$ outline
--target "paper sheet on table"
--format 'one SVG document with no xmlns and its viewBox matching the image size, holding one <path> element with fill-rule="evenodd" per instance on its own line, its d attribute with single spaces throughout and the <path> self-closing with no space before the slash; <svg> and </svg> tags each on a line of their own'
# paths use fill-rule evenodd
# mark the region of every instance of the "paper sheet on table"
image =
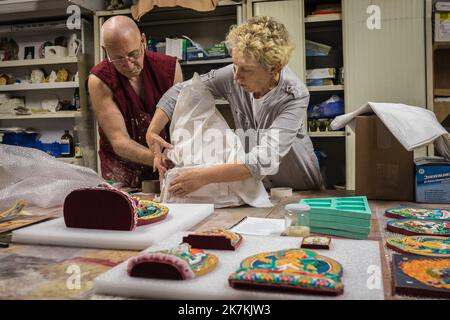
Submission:
<svg viewBox="0 0 450 320">
<path fill-rule="evenodd" d="M 250 235 L 271 236 L 280 236 L 284 231 L 285 227 L 285 223 L 284 219 L 272 219 L 262 218 L 248 217 L 237 225 L 229 230 L 235 232 L 242 234 Z"/>
<path fill-rule="evenodd" d="M 331 124 L 332 130 L 337 130 L 349 125 L 354 129 L 354 118 L 365 113 L 375 113 L 406 150 L 410 151 L 425 146 L 434 142 L 435 147 L 440 154 L 448 160 L 450 160 L 450 135 L 447 131 L 438 121 L 434 113 L 429 110 L 419 107 L 402 104 L 370 102 L 353 112 L 337 117 Z"/>
</svg>

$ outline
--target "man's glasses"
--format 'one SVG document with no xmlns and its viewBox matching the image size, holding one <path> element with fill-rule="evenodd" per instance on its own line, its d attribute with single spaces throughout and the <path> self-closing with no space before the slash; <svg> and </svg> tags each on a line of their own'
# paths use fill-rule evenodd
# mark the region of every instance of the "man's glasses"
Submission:
<svg viewBox="0 0 450 320">
<path fill-rule="evenodd" d="M 134 62 L 142 55 L 143 51 L 143 44 L 141 41 L 141 45 L 140 48 L 133 51 L 128 54 L 127 56 L 119 58 L 114 59 L 110 59 L 108 54 L 108 61 L 114 64 L 125 64 L 128 59 L 130 62 Z"/>
</svg>

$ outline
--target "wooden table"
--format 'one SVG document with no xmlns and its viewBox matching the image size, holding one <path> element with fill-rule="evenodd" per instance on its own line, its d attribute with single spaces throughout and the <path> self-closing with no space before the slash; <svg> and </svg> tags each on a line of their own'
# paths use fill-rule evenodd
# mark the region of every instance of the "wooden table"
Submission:
<svg viewBox="0 0 450 320">
<path fill-rule="evenodd" d="M 92 288 L 94 278 L 129 257 L 137 254 L 136 251 L 86 249 L 51 246 L 22 245 L 11 244 L 9 248 L 0 249 L 0 299 L 100 299 L 106 297 L 94 295 Z M 352 196 L 352 193 L 345 191 L 332 191 L 318 192 L 309 191 L 296 193 L 291 197 L 273 202 L 274 208 L 254 208 L 246 206 L 234 208 L 216 209 L 212 215 L 192 228 L 191 231 L 203 230 L 215 227 L 228 228 L 246 216 L 253 217 L 280 219 L 284 217 L 284 206 L 289 203 L 297 202 L 301 199 L 331 197 Z M 389 234 L 385 229 L 385 224 L 389 219 L 383 216 L 385 209 L 402 205 L 416 205 L 412 203 L 393 201 L 368 201 L 372 211 L 372 230 L 369 236 L 369 240 L 378 241 L 380 246 L 383 280 L 386 299 L 413 299 L 409 297 L 391 296 L 391 281 L 390 262 L 392 251 L 385 247 L 384 240 Z M 444 205 L 421 204 L 422 207 L 435 207 L 450 208 Z"/>
</svg>

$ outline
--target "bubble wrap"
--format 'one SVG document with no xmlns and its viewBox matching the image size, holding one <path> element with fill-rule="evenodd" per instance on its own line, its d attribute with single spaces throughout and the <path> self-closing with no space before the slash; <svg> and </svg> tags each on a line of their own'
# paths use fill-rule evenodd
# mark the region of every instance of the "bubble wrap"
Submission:
<svg viewBox="0 0 450 320">
<path fill-rule="evenodd" d="M 96 172 L 87 168 L 64 163 L 45 153 L 39 150 L 15 146 L 3 145 L 0 144 L 0 207 L 7 207 L 13 205 L 14 201 L 21 200 L 26 201 L 29 205 L 33 205 L 44 208 L 62 205 L 67 194 L 76 188 L 95 186 L 103 182 Z"/>
</svg>

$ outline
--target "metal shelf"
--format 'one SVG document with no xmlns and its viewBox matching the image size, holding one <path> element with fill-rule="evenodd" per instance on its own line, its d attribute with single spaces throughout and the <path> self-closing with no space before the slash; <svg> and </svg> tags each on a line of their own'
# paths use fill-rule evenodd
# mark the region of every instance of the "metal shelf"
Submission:
<svg viewBox="0 0 450 320">
<path fill-rule="evenodd" d="M 323 14 L 325 15 L 309 16 L 305 18 L 305 23 L 328 22 L 331 21 L 341 21 L 342 19 L 342 15 L 340 14 Z"/>
<path fill-rule="evenodd" d="M 308 90 L 311 92 L 329 91 L 343 91 L 344 89 L 344 85 L 335 85 L 331 86 L 308 86 Z"/>
<path fill-rule="evenodd" d="M 434 95 L 437 96 L 450 96 L 450 89 L 434 89 Z"/>
<path fill-rule="evenodd" d="M 450 50 L 450 42 L 443 42 L 441 43 L 434 43 L 433 45 L 433 49 L 436 50 Z"/>
<path fill-rule="evenodd" d="M 308 134 L 310 137 L 317 138 L 338 137 L 344 137 L 346 136 L 346 132 L 344 131 L 338 131 L 334 132 L 308 132 Z"/>
<path fill-rule="evenodd" d="M 4 114 L 0 114 L 0 120 L 18 120 L 39 119 L 51 119 L 70 118 L 81 117 L 81 112 L 79 111 L 57 111 L 59 112 L 38 113 L 39 114 L 26 115 Z"/>
<path fill-rule="evenodd" d="M 69 81 L 65 82 L 46 83 L 32 84 L 23 84 L 1 85 L 0 88 L 0 92 L 13 91 L 37 90 L 48 89 L 59 89 L 74 88 L 78 88 L 79 86 L 78 82 L 72 81 Z"/>
<path fill-rule="evenodd" d="M 64 58 L 60 58 L 38 59 L 17 60 L 5 61 L 0 61 L 0 68 L 14 67 L 18 67 L 33 66 L 37 65 L 60 64 L 64 64 L 77 63 L 79 58 L 75 57 L 65 57 Z"/>
<path fill-rule="evenodd" d="M 181 60 L 180 65 L 184 66 L 187 65 L 196 65 L 215 64 L 225 64 L 232 63 L 232 58 L 225 58 L 221 59 L 210 59 L 204 60 L 186 61 L 182 61 Z"/>
</svg>

